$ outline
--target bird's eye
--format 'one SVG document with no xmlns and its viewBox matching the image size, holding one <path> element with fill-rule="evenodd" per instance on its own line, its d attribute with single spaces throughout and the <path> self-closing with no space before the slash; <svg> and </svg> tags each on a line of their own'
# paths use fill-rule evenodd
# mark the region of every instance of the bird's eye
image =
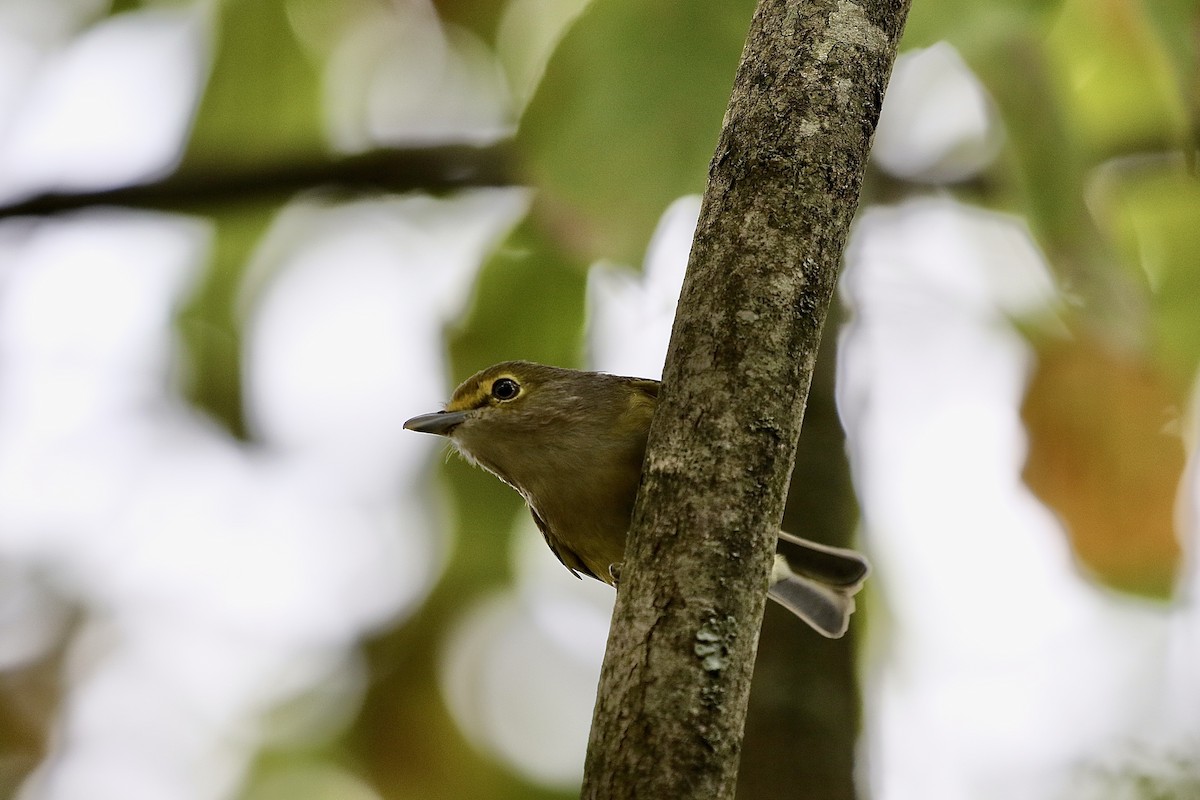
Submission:
<svg viewBox="0 0 1200 800">
<path fill-rule="evenodd" d="M 491 395 L 499 401 L 506 401 L 514 399 L 520 392 L 520 386 L 515 380 L 505 377 L 497 380 L 492 384 Z"/>
</svg>

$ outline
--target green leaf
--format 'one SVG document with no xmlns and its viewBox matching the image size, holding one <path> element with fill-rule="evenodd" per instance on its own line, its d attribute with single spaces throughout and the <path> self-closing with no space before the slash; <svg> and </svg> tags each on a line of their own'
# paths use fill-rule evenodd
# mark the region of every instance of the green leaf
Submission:
<svg viewBox="0 0 1200 800">
<path fill-rule="evenodd" d="M 901 45 L 902 50 L 928 47 L 940 41 L 947 41 L 954 45 L 968 60 L 998 44 L 1042 26 L 1046 18 L 1060 5 L 1058 0 L 923 0 L 913 3 L 907 20 Z"/>
<path fill-rule="evenodd" d="M 183 391 L 190 402 L 224 424 L 229 431 L 240 438 L 246 435 L 242 401 L 241 328 L 235 316 L 236 300 L 250 256 L 278 210 L 275 204 L 250 205 L 234 204 L 210 211 L 216 224 L 215 246 L 208 267 L 192 295 L 177 315 L 176 322 L 185 352 L 186 374 Z"/>
<path fill-rule="evenodd" d="M 319 76 L 316 66 L 305 56 L 289 22 L 286 5 L 282 0 L 226 0 L 219 5 L 219 22 L 212 75 L 197 114 L 193 135 L 180 172 L 216 172 L 233 175 L 250 169 L 259 171 L 327 158 L 321 125 Z"/>
<path fill-rule="evenodd" d="M 1096 160 L 1149 146 L 1155 148 L 1180 144 L 1187 136 L 1187 115 L 1169 54 L 1138 0 L 1067 0 L 1045 43 L 1056 72 L 1059 94 L 1072 124 L 1071 133 Z"/>
<path fill-rule="evenodd" d="M 1200 361 L 1200 317 L 1196 303 L 1200 291 L 1200 183 L 1185 171 L 1180 159 L 1173 163 L 1164 161 L 1133 172 L 1117 182 L 1106 227 L 1114 232 L 1127 263 L 1136 265 L 1149 287 L 1150 313 L 1155 345 L 1159 358 L 1181 386 L 1190 385 Z"/>
<path fill-rule="evenodd" d="M 561 43 L 524 117 L 518 137 L 526 180 L 540 190 L 536 212 L 561 240 L 586 260 L 605 257 L 638 264 L 655 224 L 667 205 L 679 195 L 702 192 L 752 11 L 750 0 L 708 4 L 599 0 L 584 13 Z"/>
<path fill-rule="evenodd" d="M 503 360 L 523 359 L 564 366 L 574 366 L 580 362 L 586 278 L 586 268 L 558 250 L 528 218 L 490 258 L 480 273 L 472 306 L 463 325 L 451 338 L 451 352 L 456 380 L 461 380 L 479 369 Z"/>
</svg>

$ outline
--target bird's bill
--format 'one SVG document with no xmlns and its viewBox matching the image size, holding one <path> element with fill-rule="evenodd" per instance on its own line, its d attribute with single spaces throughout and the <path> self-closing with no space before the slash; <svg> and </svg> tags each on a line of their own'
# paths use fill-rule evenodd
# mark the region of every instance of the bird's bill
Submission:
<svg viewBox="0 0 1200 800">
<path fill-rule="evenodd" d="M 461 411 L 440 411 L 414 417 L 406 421 L 403 427 L 408 430 L 439 435 L 447 435 L 466 419 L 466 413 Z"/>
</svg>

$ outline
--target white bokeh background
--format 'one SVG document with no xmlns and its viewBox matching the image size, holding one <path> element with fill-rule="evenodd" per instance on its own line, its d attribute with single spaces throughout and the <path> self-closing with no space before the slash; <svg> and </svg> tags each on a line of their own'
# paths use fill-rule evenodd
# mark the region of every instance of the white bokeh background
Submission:
<svg viewBox="0 0 1200 800">
<path fill-rule="evenodd" d="M 876 587 L 888 622 L 872 630 L 868 716 L 873 788 L 882 798 L 1075 798 L 1080 771 L 1136 747 L 1185 749 L 1194 730 L 1178 704 L 1195 678 L 1171 680 L 1171 655 L 1180 647 L 1194 651 L 1196 609 L 1122 597 L 1083 578 L 1057 522 L 1020 480 L 1025 441 L 1018 413 L 1032 353 L 1009 320 L 1050 310 L 1053 296 L 1040 258 L 1019 220 L 933 199 L 865 212 L 851 250 L 843 292 L 855 316 L 842 335 L 839 406 L 849 434 L 852 467 L 862 503 L 866 541 L 878 567 Z"/>
<path fill-rule="evenodd" d="M 45 190 L 95 190 L 162 177 L 175 165 L 183 151 L 193 112 L 208 72 L 209 34 L 205 2 L 149 9 L 91 23 L 107 9 L 104 1 L 61 0 L 47 3 L 11 2 L 0 5 L 0 199 L 11 201 Z"/>
<path fill-rule="evenodd" d="M 447 546 L 424 487 L 429 443 L 402 441 L 397 407 L 443 393 L 441 327 L 462 308 L 481 257 L 525 210 L 523 191 L 469 193 L 454 199 L 400 198 L 353 207 L 315 208 L 302 203 L 284 210 L 265 238 L 251 270 L 259 288 L 246 304 L 247 409 L 259 443 L 245 446 L 183 405 L 173 385 L 172 314 L 207 253 L 208 230 L 194 220 L 131 212 L 84 214 L 8 230 L 0 319 L 2 369 L 0 475 L 0 551 L 13 585 L 0 641 L 5 663 L 35 658 L 54 642 L 46 622 L 65 619 L 64 602 L 79 614 L 68 657 L 70 683 L 52 754 L 21 796 L 28 798 L 212 798 L 230 796 L 256 746 L 275 737 L 325 736 L 340 729 L 354 713 L 364 687 L 354 646 L 363 635 L 406 614 L 432 585 Z M 317 720 L 318 730 L 273 730 L 263 727 L 268 712 L 285 702 L 318 702 L 328 714 L 288 717 Z M 313 376 L 337 374 L 332 385 Z"/>
</svg>

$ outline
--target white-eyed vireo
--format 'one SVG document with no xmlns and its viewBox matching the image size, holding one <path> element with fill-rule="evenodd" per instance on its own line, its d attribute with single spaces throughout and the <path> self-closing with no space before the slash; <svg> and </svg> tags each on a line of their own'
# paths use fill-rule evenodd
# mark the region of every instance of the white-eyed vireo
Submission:
<svg viewBox="0 0 1200 800">
<path fill-rule="evenodd" d="M 458 386 L 445 410 L 415 417 L 404 423 L 407 429 L 446 436 L 469 462 L 483 467 L 516 489 L 526 501 L 551 550 L 570 571 L 616 585 L 640 479 L 649 428 L 660 385 L 657 381 L 553 367 L 511 360 L 480 371 Z M 828 637 L 843 635 L 854 607 L 853 597 L 870 570 L 866 559 L 855 551 L 825 546 L 782 532 L 780 536 L 797 547 L 790 562 L 777 554 L 768 595 Z"/>
</svg>

